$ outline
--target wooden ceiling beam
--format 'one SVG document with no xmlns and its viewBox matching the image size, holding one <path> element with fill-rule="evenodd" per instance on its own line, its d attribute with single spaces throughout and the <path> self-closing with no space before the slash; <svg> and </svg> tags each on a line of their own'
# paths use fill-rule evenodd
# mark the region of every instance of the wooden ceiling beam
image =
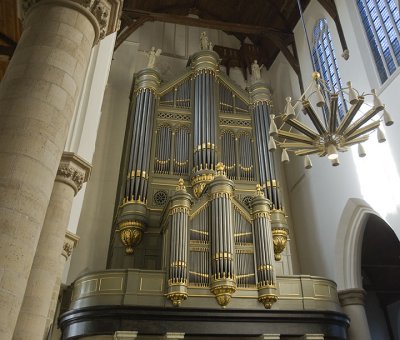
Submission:
<svg viewBox="0 0 400 340">
<path fill-rule="evenodd" d="M 342 48 L 343 52 L 344 51 L 348 50 L 347 44 L 343 30 L 340 20 L 336 5 L 335 4 L 333 0 L 317 0 L 328 13 L 332 18 L 334 20 L 338 33 Z"/>
<path fill-rule="evenodd" d="M 293 33 L 278 30 L 271 27 L 252 25 L 222 21 L 216 20 L 191 18 L 191 17 L 162 13 L 130 9 L 124 9 L 124 12 L 130 14 L 134 17 L 140 17 L 145 16 L 149 17 L 154 21 L 159 21 L 172 23 L 190 26 L 194 26 L 215 29 L 237 33 L 243 33 L 249 35 L 274 35 L 278 34 L 284 36 L 288 39 L 293 39 Z"/>
<path fill-rule="evenodd" d="M 15 41 L 11 38 L 5 34 L 1 32 L 0 33 L 0 40 L 1 40 L 5 43 L 12 46 L 16 46 L 17 45 L 16 41 Z"/>
<path fill-rule="evenodd" d="M 267 39 L 279 49 L 283 54 L 297 75 L 300 75 L 300 68 L 298 59 L 295 54 L 290 51 L 286 43 L 283 39 L 276 35 L 269 35 L 264 37 Z"/>
<path fill-rule="evenodd" d="M 116 42 L 114 47 L 114 51 L 135 31 L 146 22 L 152 20 L 152 18 L 147 16 L 141 16 L 135 21 L 126 27 L 126 29 L 119 33 L 116 39 Z"/>
<path fill-rule="evenodd" d="M 4 46 L 0 45 L 0 55 L 3 56 L 7 56 L 11 57 L 13 54 L 15 50 L 15 46 Z"/>
</svg>

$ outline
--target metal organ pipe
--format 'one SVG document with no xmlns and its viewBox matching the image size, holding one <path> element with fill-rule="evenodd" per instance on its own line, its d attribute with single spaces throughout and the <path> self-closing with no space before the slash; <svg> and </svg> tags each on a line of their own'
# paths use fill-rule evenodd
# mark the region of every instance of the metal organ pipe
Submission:
<svg viewBox="0 0 400 340">
<path fill-rule="evenodd" d="M 137 245 L 141 240 L 147 221 L 146 215 L 147 191 L 148 175 L 150 162 L 151 138 L 152 133 L 156 98 L 155 94 L 160 83 L 160 78 L 158 73 L 153 69 L 146 69 L 137 73 L 135 79 L 135 105 L 131 107 L 135 110 L 131 137 L 127 142 L 126 150 L 129 150 L 128 171 L 126 179 L 124 177 L 125 192 L 125 196 L 121 205 L 119 206 L 116 217 L 116 231 L 120 233 L 120 239 L 125 248 L 127 254 L 133 254 L 133 247 Z"/>
<path fill-rule="evenodd" d="M 257 155 L 258 159 L 259 179 L 262 187 L 266 195 L 270 199 L 274 209 L 282 209 L 280 202 L 275 170 L 274 157 L 268 149 L 268 142 L 270 138 L 268 134 L 270 121 L 269 116 L 270 95 L 264 84 L 260 82 L 250 85 L 250 94 L 253 102 L 252 109 L 254 117 L 254 123 Z"/>
<path fill-rule="evenodd" d="M 257 285 L 259 296 L 259 301 L 262 302 L 267 309 L 271 308 L 272 304 L 277 301 L 276 288 L 276 278 L 274 268 L 274 252 L 273 239 L 269 214 L 270 214 L 269 202 L 265 197 L 258 184 L 257 195 L 252 201 L 252 216 L 254 233 L 256 248 L 256 256 L 257 276 L 258 280 Z"/>
<path fill-rule="evenodd" d="M 188 274 L 187 270 L 188 256 L 187 250 L 188 244 L 187 230 L 188 228 L 189 212 L 192 202 L 191 197 L 186 191 L 184 184 L 183 179 L 180 179 L 174 195 L 171 199 L 172 203 L 170 211 L 171 226 L 170 245 L 170 266 L 168 282 L 168 289 L 167 298 L 170 299 L 174 306 L 179 306 L 183 300 L 187 298 L 187 292 Z"/>
<path fill-rule="evenodd" d="M 212 231 L 211 246 L 212 268 L 211 287 L 211 291 L 216 297 L 218 303 L 222 306 L 226 306 L 229 302 L 233 293 L 236 291 L 236 283 L 234 259 L 234 233 L 232 221 L 232 205 L 231 198 L 233 191 L 233 182 L 226 177 L 223 166 L 220 162 L 217 166 L 217 174 L 213 181 L 209 184 L 209 188 L 211 197 L 211 216 L 210 227 Z"/>
<path fill-rule="evenodd" d="M 194 164 L 191 176 L 191 181 L 196 198 L 200 196 L 206 183 L 210 181 L 214 176 L 215 159 L 216 145 L 217 107 L 215 95 L 216 72 L 218 69 L 218 63 L 219 57 L 215 52 L 207 50 L 202 50 L 194 55 L 192 59 L 192 67 L 194 70 L 194 108 L 193 112 L 194 118 L 194 153 L 193 158 Z"/>
</svg>

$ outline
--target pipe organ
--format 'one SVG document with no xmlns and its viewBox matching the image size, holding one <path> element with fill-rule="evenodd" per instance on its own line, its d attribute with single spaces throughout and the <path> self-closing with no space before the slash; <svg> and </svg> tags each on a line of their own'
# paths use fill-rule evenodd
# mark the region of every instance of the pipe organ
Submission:
<svg viewBox="0 0 400 340">
<path fill-rule="evenodd" d="M 165 271 L 165 296 L 175 307 L 190 304 L 191 296 L 214 296 L 218 306 L 226 307 L 244 292 L 265 308 L 271 308 L 278 298 L 276 275 L 276 264 L 287 245 L 288 231 L 273 155 L 268 150 L 271 103 L 269 92 L 262 81 L 253 82 L 248 92 L 241 89 L 219 70 L 219 57 L 214 51 L 203 50 L 192 56 L 190 64 L 179 78 L 163 84 L 156 68 L 145 69 L 136 74 L 131 102 L 130 117 L 125 140 L 125 157 L 122 165 L 121 186 L 115 220 L 115 233 L 110 246 L 109 268 L 134 267 Z"/>
<path fill-rule="evenodd" d="M 63 340 L 98 337 L 160 338 L 164 333 L 165 338 L 264 338 L 300 338 L 314 336 L 345 340 L 349 320 L 341 311 L 335 283 L 328 279 L 306 275 L 292 275 L 287 225 L 274 156 L 268 149 L 270 116 L 272 108 L 269 91 L 264 83 L 255 77 L 246 91 L 238 87 L 219 69 L 219 58 L 202 33 L 202 49 L 191 57 L 185 70 L 175 79 L 165 82 L 154 66 L 136 73 L 131 95 L 108 259 L 107 270 L 83 274 L 73 283 L 68 310 L 59 317 Z"/>
</svg>

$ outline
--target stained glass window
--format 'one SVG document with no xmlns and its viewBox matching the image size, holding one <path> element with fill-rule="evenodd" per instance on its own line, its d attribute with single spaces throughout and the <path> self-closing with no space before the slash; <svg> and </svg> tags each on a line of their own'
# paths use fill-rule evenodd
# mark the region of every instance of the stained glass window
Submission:
<svg viewBox="0 0 400 340">
<path fill-rule="evenodd" d="M 320 19 L 315 26 L 313 34 L 313 52 L 312 50 L 313 57 L 314 69 L 321 74 L 321 76 L 326 83 L 326 85 L 330 91 L 339 93 L 338 106 L 339 118 L 343 117 L 347 109 L 341 90 L 342 86 L 333 45 L 330 32 L 328 26 L 326 19 Z"/>
<path fill-rule="evenodd" d="M 396 0 L 356 0 L 361 17 L 362 22 L 371 48 L 381 83 L 383 83 L 393 74 L 400 64 L 400 45 L 399 41 L 400 19 L 399 11 Z"/>
</svg>

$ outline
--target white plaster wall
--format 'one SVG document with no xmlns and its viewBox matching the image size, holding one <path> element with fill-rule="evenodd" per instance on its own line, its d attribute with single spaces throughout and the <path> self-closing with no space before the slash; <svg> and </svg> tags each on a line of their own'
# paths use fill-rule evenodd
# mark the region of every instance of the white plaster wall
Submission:
<svg viewBox="0 0 400 340">
<path fill-rule="evenodd" d="M 157 58 L 156 65 L 160 72 L 163 81 L 167 81 L 181 74 L 185 69 L 189 55 L 199 50 L 199 40 L 200 32 L 207 31 L 210 41 L 227 47 L 240 48 L 239 40 L 216 30 L 207 30 L 157 22 L 145 24 L 128 38 L 117 50 L 114 54 L 107 86 L 101 109 L 102 113 L 97 134 L 96 146 L 93 158 L 93 166 L 91 179 L 87 185 L 80 214 L 73 215 L 71 219 L 78 218 L 76 233 L 81 237 L 77 247 L 73 252 L 66 282 L 70 283 L 76 279 L 78 275 L 95 270 L 102 270 L 106 268 L 107 255 L 112 223 L 119 173 L 129 102 L 129 97 L 134 73 L 146 67 L 147 63 L 146 53 L 151 47 L 162 48 L 162 55 Z M 244 77 L 234 70 L 235 81 L 246 87 Z M 81 139 L 78 144 L 83 146 L 90 140 L 90 136 Z M 98 63 L 93 69 L 94 73 L 105 66 Z M 96 80 L 91 91 L 98 92 Z M 103 101 L 99 98 L 98 105 Z"/>
<path fill-rule="evenodd" d="M 313 28 L 318 19 L 327 18 L 343 83 L 351 80 L 354 86 L 362 92 L 370 92 L 370 88 L 377 87 L 382 100 L 397 122 L 390 128 L 384 128 L 387 138 L 387 143 L 377 145 L 375 134 L 371 135 L 371 141 L 366 144 L 367 157 L 359 159 L 356 149 L 340 155 L 341 166 L 333 168 L 327 158 L 312 157 L 313 166 L 311 170 L 303 170 L 303 159 L 291 157 L 291 162 L 285 166 L 291 205 L 291 216 L 294 221 L 296 239 L 301 268 L 304 274 L 320 275 L 337 280 L 340 289 L 349 288 L 344 286 L 343 271 L 335 265 L 339 249 L 337 232 L 344 208 L 350 198 L 357 198 L 365 202 L 393 228 L 396 234 L 400 237 L 400 197 L 399 193 L 400 181 L 399 173 L 400 159 L 400 147 L 399 120 L 397 100 L 400 83 L 400 77 L 396 76 L 383 86 L 379 86 L 368 43 L 362 29 L 360 20 L 354 2 L 341 0 L 336 2 L 350 52 L 350 59 L 346 62 L 341 56 L 341 47 L 335 24 L 317 0 L 312 0 L 304 14 L 309 35 L 312 36 Z M 299 95 L 298 79 L 280 54 L 271 69 L 270 73 L 274 102 L 277 112 L 283 108 L 285 97 L 289 95 L 297 99 Z M 312 67 L 300 21 L 294 30 L 302 75 L 305 86 L 309 83 Z"/>
</svg>

